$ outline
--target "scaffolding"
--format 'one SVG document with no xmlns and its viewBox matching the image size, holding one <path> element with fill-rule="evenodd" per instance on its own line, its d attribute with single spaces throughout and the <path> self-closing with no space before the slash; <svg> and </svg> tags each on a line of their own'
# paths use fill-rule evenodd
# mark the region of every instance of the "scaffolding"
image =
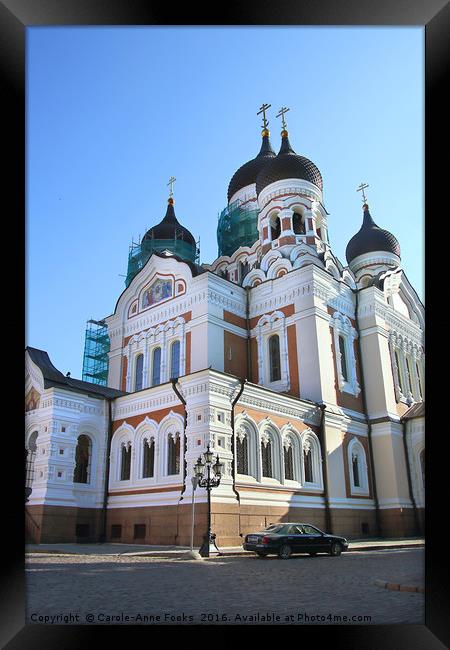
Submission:
<svg viewBox="0 0 450 650">
<path fill-rule="evenodd" d="M 199 242 L 197 242 L 195 247 L 190 243 L 182 239 L 182 232 L 178 238 L 175 231 L 175 239 L 143 239 L 141 243 L 132 242 L 129 252 L 127 273 L 125 281 L 126 288 L 128 287 L 135 275 L 141 270 L 148 260 L 153 252 L 161 252 L 166 251 L 181 258 L 198 264 L 200 253 Z"/>
<path fill-rule="evenodd" d="M 218 253 L 219 257 L 223 255 L 230 256 L 241 246 L 246 246 L 250 247 L 259 239 L 259 235 L 257 226 L 258 222 L 258 208 L 251 208 L 242 206 L 242 202 L 238 200 L 228 205 L 219 215 L 217 231 Z"/>
<path fill-rule="evenodd" d="M 89 382 L 100 385 L 107 386 L 109 359 L 110 342 L 107 325 L 104 321 L 96 321 L 91 319 L 87 321 L 87 325 L 85 333 L 85 342 L 83 364 L 82 379 Z"/>
</svg>

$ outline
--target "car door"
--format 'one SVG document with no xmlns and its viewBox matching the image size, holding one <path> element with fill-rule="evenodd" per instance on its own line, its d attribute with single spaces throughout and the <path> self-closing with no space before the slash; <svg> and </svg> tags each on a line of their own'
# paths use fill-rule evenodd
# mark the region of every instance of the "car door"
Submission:
<svg viewBox="0 0 450 650">
<path fill-rule="evenodd" d="M 325 536 L 317 529 L 310 525 L 303 525 L 304 534 L 307 539 L 306 544 L 309 552 L 321 552 L 328 551 L 329 546 L 329 542 Z"/>
<path fill-rule="evenodd" d="M 302 553 L 307 552 L 307 537 L 304 533 L 302 525 L 292 525 L 290 531 L 289 540 L 289 544 L 292 545 L 294 552 L 298 553 Z"/>
</svg>

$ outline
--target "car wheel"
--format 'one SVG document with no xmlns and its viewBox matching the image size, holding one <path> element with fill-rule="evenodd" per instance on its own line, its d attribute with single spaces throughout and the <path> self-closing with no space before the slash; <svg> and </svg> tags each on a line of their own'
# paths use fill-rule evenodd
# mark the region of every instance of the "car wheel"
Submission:
<svg viewBox="0 0 450 650">
<path fill-rule="evenodd" d="M 291 557 L 292 551 L 291 547 L 288 545 L 286 545 L 285 544 L 280 547 L 278 551 L 278 555 L 280 559 L 288 559 Z"/>
<path fill-rule="evenodd" d="M 256 551 L 256 554 L 260 557 L 265 557 L 269 554 L 267 552 L 261 551 Z"/>
<path fill-rule="evenodd" d="M 339 543 L 336 542 L 331 545 L 330 554 L 332 556 L 339 556 L 342 552 L 342 547 L 340 543 Z"/>
</svg>

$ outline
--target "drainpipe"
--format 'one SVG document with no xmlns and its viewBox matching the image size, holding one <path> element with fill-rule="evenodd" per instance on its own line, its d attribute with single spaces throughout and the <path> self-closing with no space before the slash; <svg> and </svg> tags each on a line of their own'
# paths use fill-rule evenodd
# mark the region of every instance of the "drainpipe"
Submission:
<svg viewBox="0 0 450 650">
<path fill-rule="evenodd" d="M 245 386 L 246 380 L 241 380 L 241 385 L 236 397 L 233 401 L 231 407 L 231 418 L 232 440 L 232 451 L 233 455 L 231 465 L 231 472 L 233 479 L 233 490 L 236 496 L 238 502 L 239 510 L 239 534 L 241 537 L 241 530 L 240 507 L 240 495 L 236 488 L 236 446 L 235 423 L 235 416 L 234 409 L 236 404 L 240 398 L 243 392 Z"/>
<path fill-rule="evenodd" d="M 99 538 L 99 543 L 105 543 L 107 535 L 107 513 L 108 491 L 109 487 L 110 465 L 111 446 L 113 433 L 112 428 L 112 398 L 105 397 L 108 405 L 107 412 L 108 421 L 107 424 L 107 445 L 105 463 L 106 463 L 105 470 L 105 479 L 103 503 L 101 523 Z"/>
<path fill-rule="evenodd" d="M 413 507 L 416 528 L 417 534 L 420 534 L 421 530 L 420 520 L 419 519 L 416 501 L 413 492 L 411 472 L 407 442 L 406 437 L 406 427 L 407 423 L 405 419 L 401 418 L 400 420 L 402 425 L 404 450 L 406 463 L 409 492 L 410 497 Z"/>
<path fill-rule="evenodd" d="M 322 452 L 322 459 L 323 463 L 322 468 L 324 487 L 325 512 L 326 522 L 326 531 L 332 534 L 332 524 L 329 500 L 328 477 L 328 465 L 326 444 L 325 435 L 325 415 L 326 405 L 321 403 L 316 405 L 321 409 L 321 418 L 319 428 L 319 436 Z"/>
<path fill-rule="evenodd" d="M 187 417 L 186 402 L 177 387 L 178 378 L 170 380 L 173 389 L 175 393 L 184 406 L 184 414 L 183 437 L 184 456 L 183 461 L 183 486 L 177 506 L 177 527 L 175 539 L 175 542 L 177 542 L 179 534 L 179 523 L 178 508 L 180 503 L 183 499 L 183 495 L 186 489 L 187 463 L 186 459 L 187 439 L 186 433 L 187 423 Z"/>
<path fill-rule="evenodd" d="M 360 369 L 361 391 L 364 413 L 367 421 L 368 429 L 368 439 L 372 481 L 373 493 L 375 502 L 376 536 L 381 536 L 382 530 L 380 519 L 380 511 L 377 491 L 376 476 L 373 451 L 372 434 L 372 427 L 367 406 L 366 391 L 364 377 L 363 358 L 362 353 L 360 336 L 357 337 Z M 352 289 L 356 299 L 355 308 L 355 320 L 358 334 L 360 333 L 358 313 L 358 306 L 359 290 Z"/>
</svg>

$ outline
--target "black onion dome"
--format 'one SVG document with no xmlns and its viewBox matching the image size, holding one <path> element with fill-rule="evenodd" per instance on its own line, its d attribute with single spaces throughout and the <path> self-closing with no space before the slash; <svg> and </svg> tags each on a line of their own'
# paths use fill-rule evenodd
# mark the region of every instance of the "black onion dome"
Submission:
<svg viewBox="0 0 450 650">
<path fill-rule="evenodd" d="M 360 230 L 349 241 L 346 248 L 346 257 L 348 264 L 357 257 L 362 254 L 380 251 L 387 252 L 394 254 L 400 258 L 400 246 L 398 241 L 394 235 L 388 231 L 381 228 L 375 224 L 370 214 L 368 204 L 363 204 L 364 214 L 363 223 Z"/>
<path fill-rule="evenodd" d="M 142 243 L 146 240 L 181 240 L 195 247 L 196 245 L 195 239 L 188 229 L 181 225 L 176 218 L 173 203 L 173 199 L 170 198 L 168 204 L 166 214 L 160 223 L 159 223 L 148 230 L 142 239 Z"/>
<path fill-rule="evenodd" d="M 271 146 L 268 131 L 263 131 L 262 145 L 260 151 L 256 157 L 243 165 L 236 171 L 231 180 L 228 187 L 228 202 L 234 194 L 242 188 L 255 183 L 258 174 L 262 168 L 271 158 L 275 158 L 276 155 Z"/>
<path fill-rule="evenodd" d="M 321 190 L 323 190 L 323 181 L 320 171 L 314 163 L 305 157 L 297 154 L 292 148 L 289 141 L 287 131 L 282 131 L 282 143 L 278 155 L 272 159 L 262 168 L 257 177 L 256 182 L 256 188 L 257 196 L 267 186 L 277 181 L 290 178 L 296 178 L 305 180 L 315 185 Z"/>
</svg>

